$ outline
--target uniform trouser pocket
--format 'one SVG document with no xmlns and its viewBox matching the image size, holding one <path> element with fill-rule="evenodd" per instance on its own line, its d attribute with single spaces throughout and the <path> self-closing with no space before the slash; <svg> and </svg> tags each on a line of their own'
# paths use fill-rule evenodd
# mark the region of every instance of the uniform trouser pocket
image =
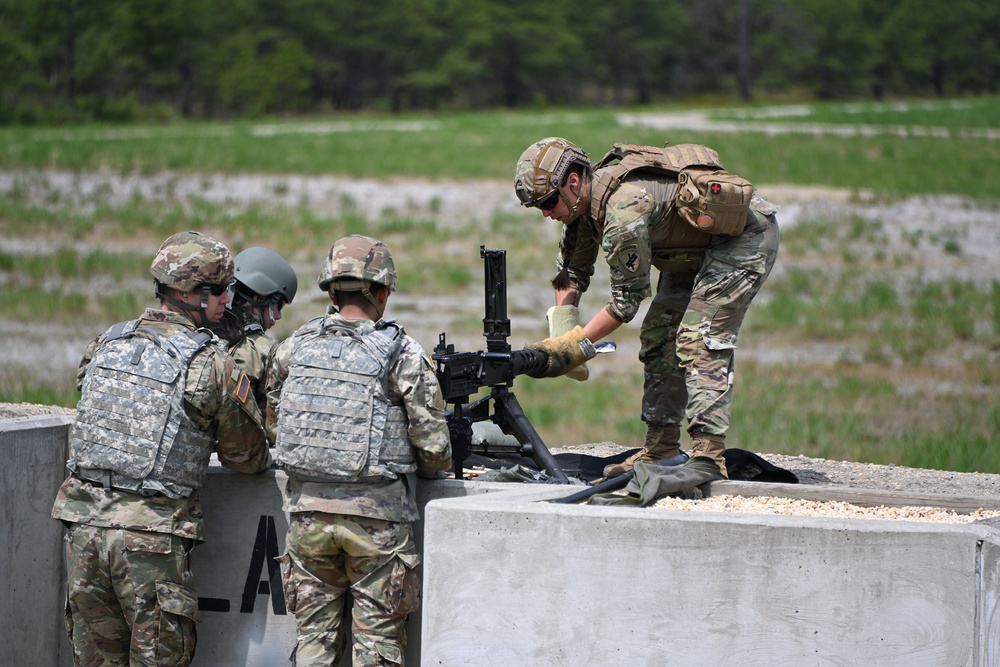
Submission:
<svg viewBox="0 0 1000 667">
<path fill-rule="evenodd" d="M 197 599 L 189 559 L 193 541 L 175 535 L 140 531 L 124 531 L 122 561 L 118 567 L 129 591 L 122 592 L 122 605 L 128 610 L 127 615 L 134 619 L 131 623 L 131 664 L 184 666 L 190 664 L 194 656 L 196 641 Z"/>
<path fill-rule="evenodd" d="M 181 584 L 168 581 L 156 581 L 157 604 L 159 609 L 156 656 L 156 665 L 189 665 L 194 656 L 196 643 L 196 625 L 198 602 L 194 593 Z"/>
</svg>

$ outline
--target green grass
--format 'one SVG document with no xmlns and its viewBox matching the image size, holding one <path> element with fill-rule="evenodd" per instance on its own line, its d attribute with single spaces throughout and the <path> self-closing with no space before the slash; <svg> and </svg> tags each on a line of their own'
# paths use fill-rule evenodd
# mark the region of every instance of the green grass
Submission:
<svg viewBox="0 0 1000 667">
<path fill-rule="evenodd" d="M 583 109 L 543 114 L 524 112 L 447 113 L 393 116 L 368 115 L 266 122 L 176 122 L 165 125 L 127 126 L 88 125 L 59 128 L 0 127 L 0 168 L 55 168 L 85 171 L 99 169 L 148 174 L 167 170 L 204 172 L 333 173 L 359 177 L 419 176 L 439 179 L 510 178 L 516 158 L 531 142 L 548 135 L 563 135 L 598 157 L 616 141 L 652 144 L 693 142 L 716 146 L 727 168 L 759 183 L 796 183 L 871 190 L 890 196 L 935 193 L 960 194 L 986 201 L 998 201 L 996 190 L 982 185 L 1000 181 L 1000 141 L 957 137 L 938 138 L 885 136 L 859 137 L 714 133 L 672 132 L 619 126 L 612 110 Z M 855 114 L 846 105 L 813 105 L 811 116 L 782 118 L 778 120 L 966 128 L 999 128 L 1000 96 L 913 107 L 909 111 L 875 110 Z M 742 110 L 727 108 L 713 114 L 730 118 Z M 324 123 L 337 131 L 317 132 L 308 131 Z M 761 110 L 746 106 L 743 115 Z"/>
<path fill-rule="evenodd" d="M 947 100 L 899 100 L 883 102 L 825 102 L 783 106 L 763 104 L 758 107 L 728 108 L 713 110 L 710 117 L 722 120 L 747 120 L 809 123 L 862 124 L 880 126 L 916 126 L 944 128 L 955 130 L 973 128 L 996 128 L 998 124 L 996 99 L 989 97 Z"/>
<path fill-rule="evenodd" d="M 873 364 L 842 364 L 832 374 L 825 368 L 800 365 L 782 367 L 745 363 L 739 366 L 730 445 L 784 454 L 804 454 L 835 459 L 942 469 L 1000 473 L 1000 453 L 995 446 L 1000 427 L 1000 406 L 994 401 L 970 401 L 968 394 L 950 393 L 936 385 L 947 385 L 949 377 L 941 377 L 937 383 L 912 383 L 889 377 Z M 1000 374 L 993 370 L 989 383 L 995 386 Z M 980 386 L 986 396 L 990 384 Z"/>
</svg>

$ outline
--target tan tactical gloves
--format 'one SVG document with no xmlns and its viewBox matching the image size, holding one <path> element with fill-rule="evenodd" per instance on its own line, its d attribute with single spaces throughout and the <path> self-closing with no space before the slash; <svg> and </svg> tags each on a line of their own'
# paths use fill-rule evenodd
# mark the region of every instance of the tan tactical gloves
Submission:
<svg viewBox="0 0 1000 667">
<path fill-rule="evenodd" d="M 549 338 L 556 338 L 565 334 L 579 325 L 579 308 L 574 305 L 551 306 L 545 315 L 549 325 Z M 566 376 L 578 381 L 586 381 L 589 376 L 589 369 L 585 363 L 567 372 Z"/>
<path fill-rule="evenodd" d="M 548 356 L 547 368 L 540 372 L 532 375 L 536 377 L 555 377 L 563 375 L 594 357 L 597 353 L 593 343 L 587 338 L 582 326 L 577 326 L 560 337 L 550 338 L 525 346 L 526 348 L 539 350 L 545 352 Z"/>
</svg>

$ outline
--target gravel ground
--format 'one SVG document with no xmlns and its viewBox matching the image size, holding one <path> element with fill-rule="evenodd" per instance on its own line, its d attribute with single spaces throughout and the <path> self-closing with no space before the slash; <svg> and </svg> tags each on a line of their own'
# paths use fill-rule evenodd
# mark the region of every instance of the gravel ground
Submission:
<svg viewBox="0 0 1000 667">
<path fill-rule="evenodd" d="M 1000 474 L 952 472 L 892 465 L 879 465 L 757 452 L 761 457 L 774 465 L 788 470 L 795 474 L 801 484 L 889 492 L 989 498 L 1000 498 Z M 950 510 L 933 507 L 864 507 L 845 502 L 825 502 L 773 497 L 741 497 L 725 495 L 714 496 L 698 500 L 663 498 L 650 507 L 660 509 L 739 513 L 933 522 L 938 523 L 969 523 L 984 520 L 995 522 L 1000 516 L 999 511 L 981 510 L 967 514 L 958 514 Z M 573 447 L 571 451 L 600 457 L 611 456 L 626 449 L 614 443 L 604 442 Z"/>
<path fill-rule="evenodd" d="M 909 493 L 935 493 L 973 496 L 1000 497 L 1000 474 L 966 473 L 913 468 L 893 465 L 880 465 L 755 452 L 774 465 L 791 471 L 797 476 L 800 484 L 819 485 Z M 614 443 L 605 442 L 582 445 L 572 448 L 574 452 L 602 457 L 611 456 L 627 449 Z"/>
</svg>

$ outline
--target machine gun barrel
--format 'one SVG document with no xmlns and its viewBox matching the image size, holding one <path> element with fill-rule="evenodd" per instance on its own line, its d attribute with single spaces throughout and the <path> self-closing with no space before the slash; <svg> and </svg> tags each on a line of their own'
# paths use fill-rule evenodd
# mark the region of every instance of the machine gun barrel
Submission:
<svg viewBox="0 0 1000 667">
<path fill-rule="evenodd" d="M 472 450 L 472 423 L 490 418 L 504 433 L 514 436 L 522 446 L 521 455 L 531 457 L 536 464 L 562 483 L 570 483 L 565 474 L 559 467 L 537 432 L 530 423 L 510 389 L 517 375 L 538 373 L 548 365 L 548 354 L 540 350 L 526 349 L 512 351 L 508 341 L 511 332 L 510 321 L 507 316 L 505 250 L 487 249 L 480 245 L 480 257 L 484 259 L 485 299 L 484 335 L 487 340 L 487 351 L 456 352 L 453 345 L 447 343 L 445 333 L 441 333 L 432 357 L 436 365 L 436 373 L 444 400 L 454 406 L 448 417 L 452 445 L 456 479 L 462 479 L 464 460 Z M 470 397 L 484 387 L 490 387 L 490 395 L 469 403 Z M 489 414 L 490 401 L 495 409 Z"/>
</svg>

